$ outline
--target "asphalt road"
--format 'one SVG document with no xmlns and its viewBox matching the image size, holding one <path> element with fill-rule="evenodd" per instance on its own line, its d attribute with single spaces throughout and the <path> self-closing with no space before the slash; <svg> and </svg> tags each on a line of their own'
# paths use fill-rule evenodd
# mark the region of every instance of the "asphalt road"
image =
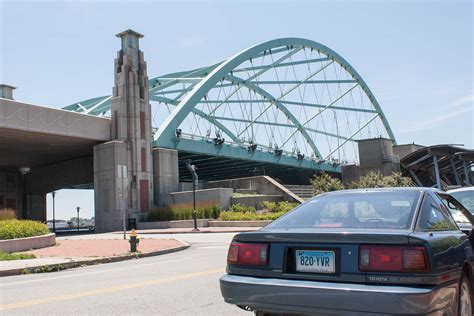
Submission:
<svg viewBox="0 0 474 316">
<path fill-rule="evenodd" d="M 220 294 L 218 278 L 224 274 L 227 249 L 233 234 L 226 233 L 192 234 L 167 235 L 162 237 L 181 239 L 193 245 L 189 249 L 176 253 L 153 257 L 78 268 L 61 272 L 4 277 L 0 279 L 0 315 L 122 315 L 253 315 L 224 302 Z"/>
</svg>

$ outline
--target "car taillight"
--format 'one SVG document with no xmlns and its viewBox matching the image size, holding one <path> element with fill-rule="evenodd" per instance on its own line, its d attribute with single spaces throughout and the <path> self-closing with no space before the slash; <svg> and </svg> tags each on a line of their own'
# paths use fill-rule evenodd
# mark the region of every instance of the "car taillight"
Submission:
<svg viewBox="0 0 474 316">
<path fill-rule="evenodd" d="M 425 248 L 418 246 L 397 246 L 375 245 L 361 245 L 359 251 L 359 269 L 363 271 L 390 272 L 425 272 L 429 271 L 429 266 Z"/>
<path fill-rule="evenodd" d="M 229 264 L 245 265 L 256 266 L 266 266 L 268 263 L 268 244 L 246 243 L 237 243 L 233 242 L 229 248 L 227 260 Z"/>
</svg>

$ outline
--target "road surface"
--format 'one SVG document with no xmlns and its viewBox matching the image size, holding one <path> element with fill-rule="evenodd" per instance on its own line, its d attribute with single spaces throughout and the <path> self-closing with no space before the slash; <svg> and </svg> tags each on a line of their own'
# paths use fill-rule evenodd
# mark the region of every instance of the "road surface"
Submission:
<svg viewBox="0 0 474 316">
<path fill-rule="evenodd" d="M 53 273 L 35 274 L 0 278 L 0 315 L 77 315 L 81 314 L 110 315 L 245 315 L 253 315 L 224 302 L 220 294 L 218 278 L 224 274 L 227 249 L 234 233 L 214 233 L 212 234 L 188 234 L 153 236 L 153 237 L 176 238 L 190 243 L 192 247 L 184 251 L 160 256 L 80 268 Z"/>
</svg>

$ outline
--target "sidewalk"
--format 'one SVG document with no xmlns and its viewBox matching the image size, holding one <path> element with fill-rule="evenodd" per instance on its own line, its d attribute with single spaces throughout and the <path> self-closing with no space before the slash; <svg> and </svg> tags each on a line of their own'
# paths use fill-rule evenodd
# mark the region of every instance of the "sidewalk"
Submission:
<svg viewBox="0 0 474 316">
<path fill-rule="evenodd" d="M 35 255 L 36 259 L 17 260 L 7 261 L 0 261 L 0 276 L 4 276 L 38 272 L 51 272 L 86 265 L 119 261 L 142 257 L 152 256 L 184 250 L 190 246 L 187 243 L 173 239 L 152 239 L 140 238 L 137 253 L 129 253 L 130 247 L 128 240 L 118 239 L 62 239 L 58 238 L 55 246 L 28 251 L 27 252 Z"/>
</svg>

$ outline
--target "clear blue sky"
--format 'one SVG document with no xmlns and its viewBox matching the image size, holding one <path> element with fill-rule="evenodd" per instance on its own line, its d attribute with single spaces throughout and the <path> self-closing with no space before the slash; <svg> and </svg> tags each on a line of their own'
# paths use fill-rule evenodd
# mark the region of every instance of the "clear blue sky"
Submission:
<svg viewBox="0 0 474 316">
<path fill-rule="evenodd" d="M 115 34 L 131 27 L 145 36 L 141 43 L 148 65 L 149 76 L 208 65 L 222 60 L 251 45 L 278 37 L 305 37 L 329 46 L 349 61 L 365 79 L 381 105 L 394 131 L 399 143 L 417 143 L 425 145 L 444 143 L 457 143 L 474 149 L 473 36 L 473 1 L 468 1 L 283 1 L 98 1 L 10 1 L 0 0 L 0 82 L 16 86 L 15 99 L 55 107 L 60 107 L 91 97 L 110 94 L 113 83 L 113 61 L 120 44 Z M 56 198 L 60 217 L 68 218 L 75 215 L 75 206 L 79 205 L 85 210 L 84 215 L 91 216 L 93 207 L 92 193 L 80 191 L 61 191 Z"/>
</svg>

